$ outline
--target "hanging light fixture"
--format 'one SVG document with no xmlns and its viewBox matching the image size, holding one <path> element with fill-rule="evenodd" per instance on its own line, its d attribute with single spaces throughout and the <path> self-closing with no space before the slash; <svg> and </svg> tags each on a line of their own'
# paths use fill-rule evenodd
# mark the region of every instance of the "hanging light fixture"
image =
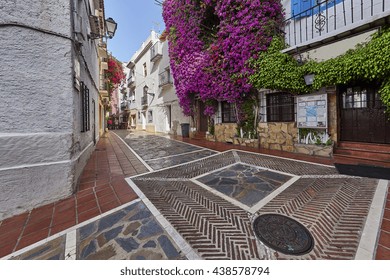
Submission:
<svg viewBox="0 0 390 280">
<path fill-rule="evenodd" d="M 109 18 L 105 20 L 106 25 L 106 29 L 108 37 L 108 38 L 112 39 L 114 36 L 117 28 L 117 24 L 110 16 Z"/>
</svg>

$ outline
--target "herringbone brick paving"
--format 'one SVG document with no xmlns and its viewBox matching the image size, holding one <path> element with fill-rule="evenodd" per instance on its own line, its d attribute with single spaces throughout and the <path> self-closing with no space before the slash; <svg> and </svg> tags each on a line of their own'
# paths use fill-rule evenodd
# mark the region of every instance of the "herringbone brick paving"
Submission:
<svg viewBox="0 0 390 280">
<path fill-rule="evenodd" d="M 288 173 L 296 175 L 334 175 L 338 174 L 337 170 L 332 167 L 310 164 L 310 163 L 291 161 L 281 158 L 268 156 L 245 152 L 237 151 L 239 157 L 241 162 L 282 172 Z M 294 164 L 291 163 L 294 162 Z"/>
<path fill-rule="evenodd" d="M 241 151 L 230 151 L 194 162 L 156 172 L 146 174 L 133 179 L 135 183 L 187 241 L 203 258 L 244 259 L 248 258 L 273 259 L 353 259 L 356 253 L 365 222 L 377 184 L 377 180 L 364 178 L 339 175 L 335 168 L 326 166 L 294 161 Z M 315 241 L 314 249 L 308 254 L 301 256 L 289 256 L 279 253 L 256 242 L 251 226 L 251 221 L 244 210 L 203 189 L 189 179 L 208 173 L 235 163 L 242 163 L 296 175 L 304 175 L 298 180 L 264 206 L 256 215 L 267 213 L 279 213 L 294 218 L 306 226 L 313 234 Z M 235 209 L 233 213 L 226 214 L 227 209 Z M 241 218 L 239 222 L 228 222 L 237 219 L 236 215 Z M 253 256 L 252 251 L 258 252 Z M 223 233 L 219 232 L 223 227 Z"/>
<path fill-rule="evenodd" d="M 361 232 L 365 222 L 377 184 L 377 180 L 362 178 L 305 178 L 299 180 L 275 198 L 261 209 L 257 214 L 273 213 L 277 213 L 291 217 L 299 221 L 311 231 L 315 240 L 315 245 L 313 251 L 307 255 L 299 257 L 293 257 L 273 252 L 276 259 L 353 259 L 356 253 L 359 243 Z"/>
<path fill-rule="evenodd" d="M 246 212 L 221 198 L 210 193 L 194 183 L 187 181 L 135 180 L 134 181 L 137 185 L 164 216 L 198 253 L 203 259 L 258 259 L 257 247 L 249 218 Z"/>
<path fill-rule="evenodd" d="M 232 152 L 231 152 L 227 152 L 213 156 L 207 158 L 168 169 L 156 172 L 151 173 L 142 177 L 153 178 L 192 178 L 197 176 L 220 168 L 237 162 Z"/>
</svg>

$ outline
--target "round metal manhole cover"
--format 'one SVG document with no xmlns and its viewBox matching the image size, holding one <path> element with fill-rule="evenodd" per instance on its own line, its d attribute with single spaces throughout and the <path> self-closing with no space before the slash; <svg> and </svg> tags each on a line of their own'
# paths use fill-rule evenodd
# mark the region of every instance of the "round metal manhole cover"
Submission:
<svg viewBox="0 0 390 280">
<path fill-rule="evenodd" d="M 285 254 L 294 255 L 302 255 L 308 253 L 313 249 L 314 243 L 314 239 L 308 230 L 300 223 L 288 217 L 277 214 L 265 214 L 256 218 L 253 225 L 256 236 L 266 245 L 273 249 Z"/>
</svg>

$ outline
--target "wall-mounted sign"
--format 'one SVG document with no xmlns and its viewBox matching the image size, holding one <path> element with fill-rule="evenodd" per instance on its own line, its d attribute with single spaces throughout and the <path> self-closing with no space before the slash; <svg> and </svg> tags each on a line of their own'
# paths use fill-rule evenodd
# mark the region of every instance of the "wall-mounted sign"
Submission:
<svg viewBox="0 0 390 280">
<path fill-rule="evenodd" d="M 322 94 L 318 95 L 301 96 L 297 97 L 297 120 L 298 128 L 327 128 L 328 124 L 327 123 L 327 94 Z"/>
</svg>

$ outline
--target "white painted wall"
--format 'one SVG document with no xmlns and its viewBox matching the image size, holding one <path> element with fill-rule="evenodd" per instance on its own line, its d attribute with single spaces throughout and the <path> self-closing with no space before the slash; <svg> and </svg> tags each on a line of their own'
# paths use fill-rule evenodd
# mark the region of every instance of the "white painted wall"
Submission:
<svg viewBox="0 0 390 280">
<path fill-rule="evenodd" d="M 150 49 L 155 43 L 159 42 L 159 35 L 152 31 L 147 40 L 142 44 L 140 48 L 133 56 L 130 61 L 134 61 L 135 86 L 135 100 L 131 104 L 131 109 L 137 110 L 137 129 L 142 130 L 142 129 L 153 132 L 169 133 L 181 135 L 180 124 L 184 122 L 189 123 L 189 117 L 184 116 L 178 102 L 175 89 L 173 85 L 162 87 L 159 86 L 159 74 L 169 68 L 168 41 L 161 42 L 163 55 L 162 58 L 152 63 L 151 58 Z M 143 89 L 146 84 L 149 88 L 149 92 L 155 95 L 148 95 L 148 105 L 145 109 L 141 104 L 141 98 L 143 95 Z M 171 105 L 171 115 L 170 126 L 168 126 L 168 105 Z M 144 77 L 144 72 L 143 65 L 146 64 L 148 75 Z M 148 110 L 151 110 L 153 118 L 150 120 Z"/>
<path fill-rule="evenodd" d="M 0 220 L 28 210 L 69 196 L 75 189 L 77 180 L 93 148 L 92 130 L 86 133 L 80 133 L 81 122 L 80 93 L 75 89 L 73 77 L 75 59 L 80 61 L 80 80 L 86 84 L 90 91 L 90 107 L 93 99 L 98 103 L 98 92 L 96 86 L 98 79 L 98 67 L 95 41 L 88 41 L 86 33 L 81 51 L 85 60 L 81 56 L 77 56 L 72 42 L 73 36 L 71 6 L 69 0 L 34 0 L 28 1 L 2 0 L 0 12 L 0 36 L 1 40 L 0 55 L 2 59 L 0 70 L 0 84 L 2 101 L 0 107 Z M 85 33 L 87 30 L 85 1 L 74 0 L 76 11 L 85 22 Z"/>
</svg>

